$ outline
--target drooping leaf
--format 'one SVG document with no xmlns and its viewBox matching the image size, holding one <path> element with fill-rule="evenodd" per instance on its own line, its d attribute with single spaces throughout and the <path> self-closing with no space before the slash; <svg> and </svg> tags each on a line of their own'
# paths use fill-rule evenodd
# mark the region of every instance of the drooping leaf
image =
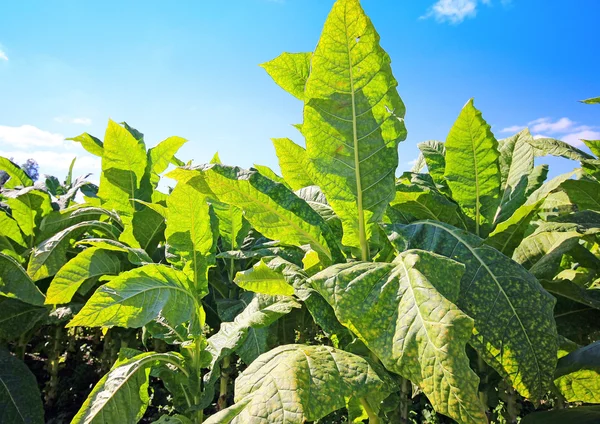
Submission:
<svg viewBox="0 0 600 424">
<path fill-rule="evenodd" d="M 296 424 L 317 420 L 333 412 L 346 406 L 346 399 L 353 398 L 362 399 L 366 398 L 373 409 L 377 410 L 380 402 L 394 389 L 394 385 L 365 359 L 356 355 L 326 346 L 286 345 L 272 350 L 260 356 L 235 380 L 235 404 L 205 420 L 205 424 L 250 424 L 282 422 Z"/>
<path fill-rule="evenodd" d="M 0 157 L 0 170 L 5 172 L 10 178 L 4 183 L 3 187 L 8 189 L 12 189 L 18 187 L 28 187 L 33 185 L 33 182 L 29 176 L 16 164 L 10 160 L 4 157 Z"/>
<path fill-rule="evenodd" d="M 293 190 L 297 190 L 314 185 L 312 180 L 307 171 L 309 165 L 305 149 L 298 145 L 288 138 L 277 138 L 272 140 L 279 162 L 280 169 L 285 180 Z"/>
<path fill-rule="evenodd" d="M 564 424 L 568 423 L 587 424 L 597 424 L 600 420 L 600 406 L 580 406 L 575 408 L 561 409 L 557 409 L 546 412 L 535 412 L 524 417 L 521 421 L 522 424 Z"/>
<path fill-rule="evenodd" d="M 410 171 L 410 172 L 414 173 L 418 173 L 422 172 L 425 167 L 427 166 L 425 157 L 424 157 L 423 153 L 420 153 L 418 157 L 414 161 L 413 165 Z"/>
<path fill-rule="evenodd" d="M 50 196 L 46 193 L 31 187 L 20 190 L 2 193 L 6 196 L 5 202 L 11 207 L 12 216 L 17 222 L 24 236 L 24 239 L 29 247 L 33 246 L 37 231 L 44 217 L 52 211 Z"/>
<path fill-rule="evenodd" d="M 578 349 L 559 359 L 555 375 L 555 385 L 568 402 L 600 403 L 600 342 L 596 342 Z"/>
<path fill-rule="evenodd" d="M 312 53 L 284 53 L 274 59 L 261 65 L 280 87 L 300 100 L 304 100 L 304 91 L 306 82 L 310 72 L 310 64 Z"/>
<path fill-rule="evenodd" d="M 25 248 L 26 244 L 18 224 L 16 220 L 9 216 L 4 210 L 0 210 L 0 228 L 2 228 L 0 235 L 0 237 L 6 238 L 13 247 L 14 248 L 20 247 Z"/>
<path fill-rule="evenodd" d="M 534 219 L 543 201 L 544 200 L 540 200 L 532 204 L 524 205 L 519 208 L 505 221 L 499 223 L 494 230 L 485 241 L 486 244 L 496 249 L 510 258 L 514 251 L 522 241 L 532 219 Z"/>
<path fill-rule="evenodd" d="M 7 340 L 15 340 L 33 328 L 43 317 L 48 315 L 48 308 L 41 306 L 23 302 L 19 300 L 12 298 L 0 296 L 0 339 Z"/>
<path fill-rule="evenodd" d="M 76 137 L 66 139 L 80 143 L 85 150 L 90 153 L 96 156 L 102 157 L 104 153 L 104 145 L 102 141 L 95 137 L 87 133 L 84 133 Z"/>
<path fill-rule="evenodd" d="M 35 377 L 24 363 L 16 358 L 9 352 L 3 348 L 0 348 L 0 422 L 10 424 L 44 424 L 44 411 L 40 393 Z"/>
<path fill-rule="evenodd" d="M 135 424 L 143 417 L 150 400 L 148 391 L 149 387 L 149 376 L 151 368 L 162 362 L 181 364 L 181 355 L 171 352 L 167 353 L 145 352 L 133 356 L 131 351 L 122 351 L 117 361 L 111 370 L 95 385 L 90 394 L 74 418 L 71 424 L 112 424 L 116 423 Z"/>
<path fill-rule="evenodd" d="M 105 218 L 109 218 L 111 222 L 120 228 L 123 228 L 123 224 L 120 219 L 119 215 L 115 212 L 99 207 L 90 206 L 84 203 L 75 205 L 59 211 L 53 211 L 49 214 L 45 216 L 41 223 L 40 228 L 36 236 L 36 240 L 40 243 L 55 235 L 57 233 L 76 224 L 86 221 L 105 220 Z"/>
<path fill-rule="evenodd" d="M 463 313 L 452 302 L 458 299 L 464 266 L 444 257 L 421 251 L 408 251 L 400 255 L 391 264 L 359 262 L 331 266 L 309 280 L 333 307 L 340 322 L 353 331 L 382 362 L 387 369 L 401 375 L 419 386 L 428 397 L 436 411 L 463 423 L 484 423 L 486 419 L 478 397 L 479 377 L 471 370 L 465 349 L 473 330 L 473 320 Z"/>
<path fill-rule="evenodd" d="M 189 184 L 179 183 L 167 198 L 168 216 L 165 234 L 167 243 L 167 259 L 171 263 L 184 271 L 193 283 L 199 296 L 203 296 L 208 293 L 207 273 L 209 266 L 214 265 L 214 250 L 216 242 L 208 204 L 206 198 Z"/>
<path fill-rule="evenodd" d="M 429 140 L 418 144 L 418 147 L 422 154 L 427 165 L 427 169 L 434 181 L 438 184 L 445 185 L 444 175 L 446 164 L 445 156 L 446 152 L 445 146 L 443 142 L 433 140 Z"/>
<path fill-rule="evenodd" d="M 75 240 L 85 233 L 95 231 L 109 238 L 118 238 L 120 232 L 118 228 L 109 223 L 98 221 L 85 221 L 74 225 L 58 233 L 54 236 L 38 245 L 33 251 L 29 262 L 27 271 L 33 280 L 37 281 L 47 277 L 55 275 L 58 271 L 68 260 L 67 253 L 72 241 Z"/>
<path fill-rule="evenodd" d="M 330 258 L 339 258 L 341 254 L 331 230 L 324 221 L 308 204 L 282 185 L 274 182 L 255 171 L 249 171 L 217 164 L 210 165 L 190 170 L 179 169 L 168 175 L 179 180 L 187 178 L 185 174 L 202 177 L 189 180 L 190 184 L 199 191 L 212 197 L 216 197 L 222 202 L 233 205 L 243 210 L 245 218 L 259 231 L 265 236 L 295 246 L 310 244 L 313 249 Z"/>
<path fill-rule="evenodd" d="M 74 295 L 87 280 L 100 277 L 104 275 L 117 275 L 123 268 L 120 258 L 113 253 L 102 249 L 93 247 L 84 250 L 64 265 L 56 274 L 47 290 L 45 303 L 53 305 L 69 303 Z"/>
<path fill-rule="evenodd" d="M 304 120 L 302 132 L 306 139 L 307 155 L 311 162 L 311 179 L 323 190 L 333 209 L 342 221 L 344 232 L 343 244 L 360 249 L 364 260 L 369 256 L 367 241 L 371 235 L 373 224 L 381 220 L 388 204 L 394 197 L 394 174 L 398 164 L 397 144 L 406 138 L 404 119 L 405 107 L 396 90 L 397 82 L 392 75 L 389 57 L 379 44 L 379 36 L 357 0 L 338 0 L 327 18 L 320 40 L 312 57 L 310 74 L 306 84 L 305 95 Z"/>
<path fill-rule="evenodd" d="M 269 295 L 281 295 L 290 296 L 294 294 L 294 289 L 286 280 L 283 275 L 271 269 L 261 260 L 254 265 L 253 268 L 243 271 L 238 272 L 234 280 L 237 285 L 242 288 L 249 291 Z"/>
<path fill-rule="evenodd" d="M 164 265 L 149 264 L 123 273 L 98 289 L 68 325 L 68 327 L 83 326 L 93 327 L 118 326 L 129 328 L 140 328 L 160 315 L 164 317 L 173 326 L 190 320 L 198 313 L 199 307 L 189 287 L 187 276 L 182 272 Z"/>
<path fill-rule="evenodd" d="M 153 187 L 156 188 L 160 178 L 160 174 L 164 172 L 172 161 L 178 151 L 187 141 L 186 139 L 179 137 L 173 136 L 161 141 L 158 145 L 148 150 L 148 164 L 150 167 L 150 180 Z"/>
<path fill-rule="evenodd" d="M 567 280 L 559 280 L 561 279 L 552 281 L 542 280 L 541 282 L 545 289 L 557 297 L 563 297 L 593 308 L 600 309 L 600 290 L 593 288 L 589 289 L 574 282 Z"/>
<path fill-rule="evenodd" d="M 570 179 L 563 182 L 560 187 L 567 195 L 571 202 L 577 206 L 578 210 L 587 210 L 600 211 L 600 194 L 599 185 L 597 182 L 584 180 L 574 180 Z"/>
<path fill-rule="evenodd" d="M 526 129 L 513 136 L 499 141 L 499 151 L 500 155 L 499 160 L 501 175 L 500 202 L 495 219 L 495 223 L 502 222 L 511 217 L 515 210 L 525 203 L 527 199 L 526 195 L 529 184 L 529 177 L 532 173 L 534 168 L 534 150 L 529 141 L 532 137 L 528 129 Z"/>
<path fill-rule="evenodd" d="M 596 98 L 591 98 L 583 100 L 580 102 L 587 104 L 600 104 L 600 97 L 594 97 Z"/>
<path fill-rule="evenodd" d="M 145 265 L 153 262 L 151 257 L 143 250 L 139 248 L 132 248 L 116 240 L 97 238 L 92 238 L 88 239 L 82 240 L 76 244 L 82 244 L 97 247 L 95 248 L 111 251 L 127 253 L 129 262 L 135 265 Z"/>
<path fill-rule="evenodd" d="M 44 301 L 44 296 L 34 283 L 25 270 L 19 264 L 15 259 L 7 255 L 0 253 L 0 294 L 4 296 L 20 300 L 20 301 L 34 305 L 43 305 Z"/>
<path fill-rule="evenodd" d="M 463 108 L 458 118 L 451 129 L 445 144 L 446 156 L 445 178 L 452 193 L 453 199 L 457 201 L 466 215 L 474 220 L 474 226 L 473 230 L 477 236 L 486 236 L 489 232 L 500 201 L 500 189 L 501 177 L 499 161 L 498 143 L 491 131 L 490 127 L 483 118 L 481 112 L 475 108 L 472 98 Z"/>
<path fill-rule="evenodd" d="M 543 156 L 550 155 L 578 161 L 589 159 L 594 159 L 594 157 L 571 145 L 563 141 L 551 138 L 530 138 L 528 141 L 534 149 L 536 156 Z"/>
<path fill-rule="evenodd" d="M 552 380 L 556 358 L 556 327 L 553 315 L 555 299 L 541 287 L 537 280 L 520 265 L 496 250 L 484 244 L 482 239 L 446 224 L 433 221 L 424 221 L 406 225 L 396 225 L 386 226 L 386 230 L 399 253 L 412 248 L 427 250 L 453 259 L 465 265 L 466 270 L 461 282 L 461 291 L 456 305 L 476 322 L 471 344 L 478 353 L 519 391 L 522 395 L 531 399 L 540 399 L 546 392 Z"/>
</svg>

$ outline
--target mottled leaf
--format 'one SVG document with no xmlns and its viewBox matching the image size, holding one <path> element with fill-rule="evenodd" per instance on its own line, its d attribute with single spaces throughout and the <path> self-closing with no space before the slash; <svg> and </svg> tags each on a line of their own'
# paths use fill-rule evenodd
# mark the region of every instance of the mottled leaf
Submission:
<svg viewBox="0 0 600 424">
<path fill-rule="evenodd" d="M 304 91 L 306 82 L 310 72 L 310 64 L 312 53 L 284 53 L 274 59 L 261 65 L 280 87 L 300 100 L 304 100 Z"/>
<path fill-rule="evenodd" d="M 578 349 L 559 359 L 555 375 L 555 385 L 568 402 L 600 403 L 600 342 L 596 342 Z"/>
<path fill-rule="evenodd" d="M 524 205 L 519 208 L 505 221 L 499 223 L 494 230 L 485 241 L 485 244 L 493 247 L 510 258 L 514 251 L 522 241 L 532 219 L 536 217 L 543 200 L 537 202 L 532 204 Z"/>
<path fill-rule="evenodd" d="M 237 285 L 242 288 L 249 291 L 269 295 L 283 295 L 290 296 L 294 294 L 294 289 L 286 280 L 282 274 L 275 271 L 270 268 L 261 260 L 255 264 L 252 268 L 245 271 L 238 272 L 234 280 Z"/>
</svg>

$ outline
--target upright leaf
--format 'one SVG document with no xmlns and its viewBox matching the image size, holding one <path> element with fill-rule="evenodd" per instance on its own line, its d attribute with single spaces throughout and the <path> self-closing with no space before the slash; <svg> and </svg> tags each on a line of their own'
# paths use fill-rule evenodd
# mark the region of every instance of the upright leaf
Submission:
<svg viewBox="0 0 600 424">
<path fill-rule="evenodd" d="M 373 409 L 377 410 L 380 402 L 391 392 L 395 390 L 393 383 L 382 375 L 365 358 L 326 346 L 286 345 L 272 350 L 260 356 L 235 380 L 235 404 L 205 420 L 205 424 L 251 424 L 283 422 L 287 424 L 301 424 L 307 421 L 316 421 L 332 412 L 345 407 L 348 398 L 365 399 Z"/>
<path fill-rule="evenodd" d="M 427 165 L 427 170 L 437 184 L 445 184 L 444 176 L 446 164 L 445 156 L 446 152 L 445 146 L 443 142 L 433 140 L 429 140 L 418 144 L 418 147 L 422 154 Z"/>
<path fill-rule="evenodd" d="M 500 201 L 501 173 L 500 175 L 498 144 L 489 126 L 482 116 L 480 111 L 475 108 L 472 98 L 463 108 L 458 118 L 451 129 L 445 144 L 446 152 L 446 159 L 445 178 L 452 193 L 452 197 L 457 201 L 467 216 L 473 219 L 475 224 L 473 230 L 478 236 L 486 236 L 489 232 Z"/>
<path fill-rule="evenodd" d="M 541 287 L 537 280 L 520 265 L 491 247 L 484 245 L 482 239 L 446 224 L 433 221 L 423 221 L 408 225 L 385 226 L 390 238 L 400 252 L 413 248 L 427 250 L 453 259 L 465 265 L 466 270 L 461 282 L 461 291 L 456 305 L 476 322 L 471 344 L 487 362 L 512 383 L 523 396 L 539 401 L 546 392 L 552 380 L 556 359 L 557 344 L 556 327 L 553 315 L 555 299 Z"/>
<path fill-rule="evenodd" d="M 276 139 L 272 139 L 279 162 L 280 169 L 285 180 L 293 190 L 298 190 L 302 188 L 314 185 L 307 169 L 309 165 L 305 149 L 298 145 L 288 138 L 280 138 Z"/>
<path fill-rule="evenodd" d="M 5 201 L 11 209 L 12 215 L 17 222 L 24 236 L 25 241 L 29 247 L 33 246 L 35 241 L 36 233 L 39 228 L 44 217 L 52 211 L 50 196 L 46 193 L 31 187 L 20 190 L 3 193 L 6 197 Z"/>
<path fill-rule="evenodd" d="M 10 424 L 44 424 L 44 411 L 41 397 L 35 377 L 24 363 L 16 358 L 9 352 L 3 348 L 0 348 L 0 422 Z"/>
<path fill-rule="evenodd" d="M 343 244 L 361 249 L 362 259 L 367 259 L 369 252 L 367 241 L 371 234 L 373 224 L 381 220 L 388 204 L 394 197 L 394 174 L 398 164 L 397 144 L 406 138 L 404 119 L 405 107 L 396 90 L 397 82 L 392 75 L 389 57 L 379 44 L 379 36 L 357 0 L 337 0 L 327 19 L 322 34 L 311 61 L 311 71 L 306 84 L 304 116 L 302 132 L 306 139 L 307 153 L 315 170 L 311 176 L 314 182 L 322 188 L 336 214 L 341 218 L 344 230 Z"/>
<path fill-rule="evenodd" d="M 154 189 L 157 186 L 160 178 L 160 174 L 164 172 L 172 161 L 177 151 L 188 141 L 180 137 L 173 136 L 161 141 L 158 145 L 148 150 L 148 164 L 150 167 L 150 179 Z"/>
<path fill-rule="evenodd" d="M 437 412 L 447 415 L 462 423 L 486 423 L 486 418 L 478 398 L 479 377 L 471 370 L 465 349 L 473 330 L 473 320 L 463 313 L 452 302 L 458 299 L 463 266 L 443 257 L 420 251 L 409 251 L 400 255 L 391 264 L 360 262 L 334 265 L 311 278 L 312 284 L 334 308 L 336 315 L 342 324 L 353 331 L 382 362 L 387 369 L 409 379 L 423 390 Z"/>
<path fill-rule="evenodd" d="M 310 72 L 310 64 L 312 53 L 284 53 L 274 59 L 261 65 L 280 87 L 300 100 L 304 100 L 304 91 L 306 82 Z"/>
<path fill-rule="evenodd" d="M 531 221 L 537 214 L 539 209 L 544 200 L 539 200 L 538 202 L 528 205 L 524 205 L 519 208 L 505 221 L 499 223 L 494 230 L 485 241 L 486 244 L 493 247 L 510 258 L 514 251 L 522 241 Z"/>
<path fill-rule="evenodd" d="M 98 289 L 92 296 L 81 310 L 67 326 L 69 327 L 82 326 L 94 327 L 119 326 L 129 328 L 139 328 L 161 315 L 173 326 L 198 317 L 200 307 L 190 289 L 187 277 L 184 273 L 164 265 L 149 264 L 123 273 Z"/>
</svg>

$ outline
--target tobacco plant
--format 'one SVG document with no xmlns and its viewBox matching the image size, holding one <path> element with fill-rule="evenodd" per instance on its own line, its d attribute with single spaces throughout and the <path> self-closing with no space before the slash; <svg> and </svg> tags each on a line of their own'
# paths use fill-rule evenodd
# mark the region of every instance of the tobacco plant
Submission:
<svg viewBox="0 0 600 424">
<path fill-rule="evenodd" d="M 68 176 L 63 184 L 51 176 L 37 186 L 14 164 L 2 157 L 0 166 L 10 177 L 2 192 L 0 248 L 0 339 L 18 355 L 0 349 L 0 419 L 8 423 L 42 423 L 44 412 L 35 378 L 22 361 L 30 338 L 44 331 L 54 334 L 48 356 L 50 380 L 44 391 L 46 402 L 56 396 L 62 349 L 89 334 L 103 345 L 102 360 L 110 364 L 71 422 L 76 423 L 134 423 L 151 418 L 158 423 L 177 423 L 430 422 L 484 423 L 489 422 L 561 422 L 597 416 L 597 406 L 571 407 L 583 403 L 599 403 L 597 300 L 600 160 L 555 139 L 534 139 L 528 130 L 498 141 L 472 99 L 465 105 L 444 142 L 430 141 L 420 144 L 421 155 L 414 169 L 398 176 L 398 144 L 406 138 L 405 109 L 392 74 L 391 61 L 358 0 L 336 0 L 314 53 L 286 53 L 262 65 L 275 82 L 303 103 L 303 122 L 297 125 L 306 147 L 287 139 L 273 139 L 282 177 L 263 165 L 247 170 L 222 164 L 218 156 L 198 167 L 174 157 L 186 140 L 172 136 L 147 151 L 143 134 L 128 125 L 110 121 L 103 141 L 86 133 L 72 139 L 103 161 L 99 187 Z M 546 182 L 547 165 L 535 166 L 535 157 L 553 154 L 580 161 L 583 168 Z M 170 164 L 177 166 L 166 175 L 177 183 L 167 194 L 158 190 L 159 180 Z M 600 153 L 600 142 L 585 141 L 594 154 Z M 79 189 L 85 202 L 73 201 Z M 553 411 L 528 414 L 539 407 Z"/>
</svg>

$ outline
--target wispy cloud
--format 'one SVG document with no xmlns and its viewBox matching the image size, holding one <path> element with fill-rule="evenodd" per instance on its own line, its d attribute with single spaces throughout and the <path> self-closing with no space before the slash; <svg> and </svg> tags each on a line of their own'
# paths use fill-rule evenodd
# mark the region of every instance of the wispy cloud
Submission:
<svg viewBox="0 0 600 424">
<path fill-rule="evenodd" d="M 600 132 L 597 127 L 585 125 L 581 125 L 574 121 L 566 117 L 561 118 L 557 120 L 553 120 L 548 117 L 543 117 L 529 122 L 527 125 L 535 138 L 551 137 L 560 139 L 574 146 L 580 147 L 584 145 L 581 139 L 592 140 L 600 139 Z M 515 133 L 526 127 L 525 125 L 514 125 L 500 130 L 504 133 Z"/>
<path fill-rule="evenodd" d="M 55 116 L 54 121 L 60 123 L 68 123 L 73 124 L 84 125 L 88 126 L 92 124 L 92 120 L 90 118 L 84 117 L 79 117 L 73 118 L 61 116 L 60 117 L 56 117 Z"/>
<path fill-rule="evenodd" d="M 0 50 L 0 60 L 8 61 L 8 58 L 5 52 L 1 49 Z"/>
<path fill-rule="evenodd" d="M 492 5 L 492 0 L 439 0 L 431 6 L 426 14 L 420 17 L 421 19 L 425 19 L 433 17 L 437 22 L 449 22 L 453 24 L 459 24 L 468 18 L 472 18 L 476 16 L 479 3 L 490 6 Z M 500 2 L 504 7 L 510 4 L 512 0 L 500 0 Z"/>
</svg>

